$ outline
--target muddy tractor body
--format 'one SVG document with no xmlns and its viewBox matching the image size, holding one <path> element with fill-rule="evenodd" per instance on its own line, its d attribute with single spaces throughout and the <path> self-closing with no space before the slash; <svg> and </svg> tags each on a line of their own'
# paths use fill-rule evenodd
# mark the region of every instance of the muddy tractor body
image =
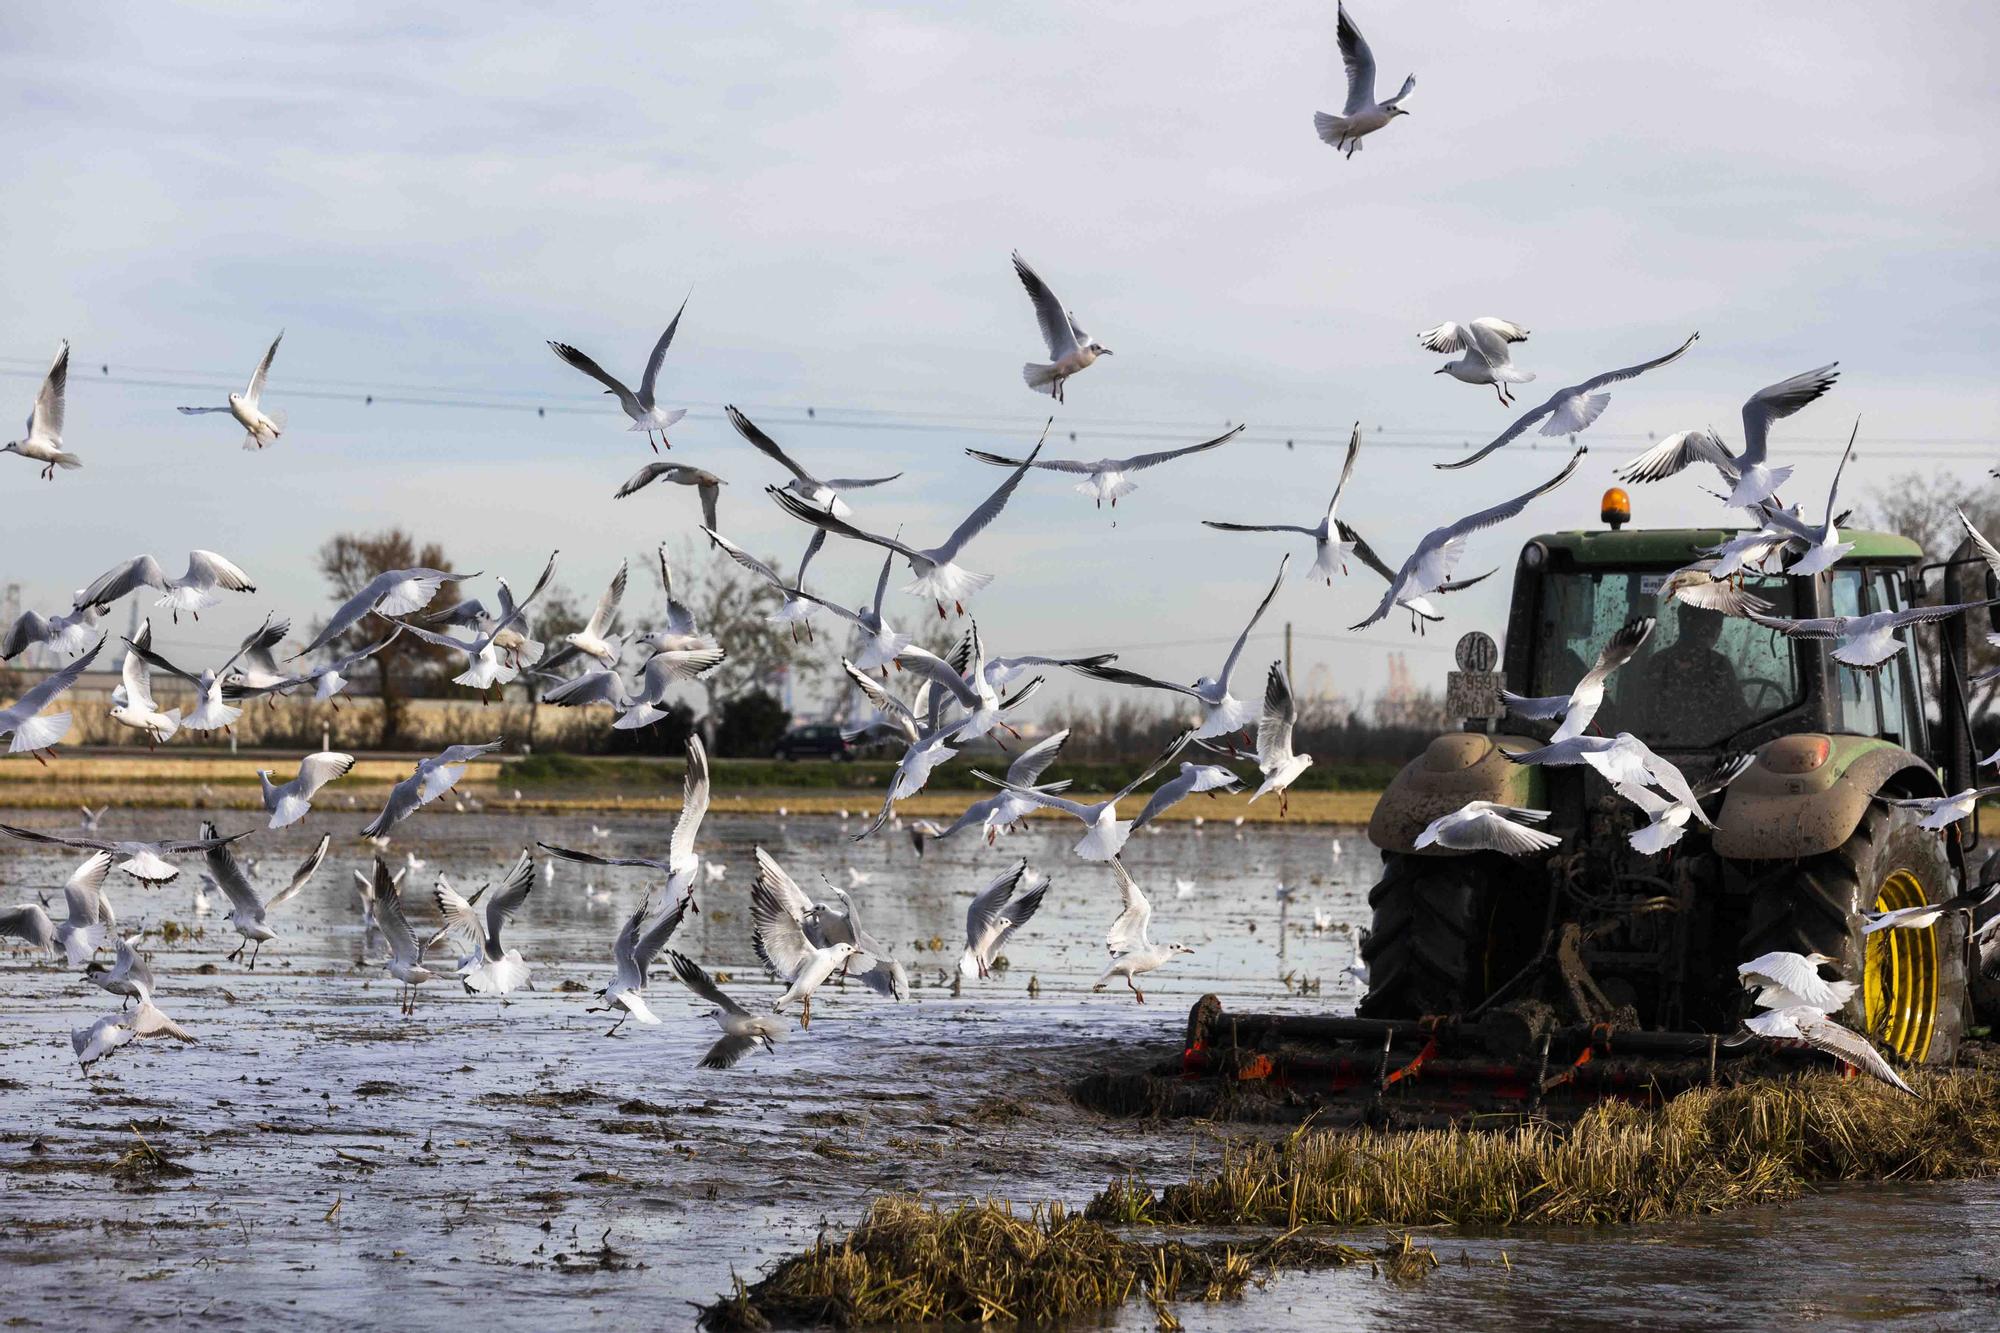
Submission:
<svg viewBox="0 0 2000 1333">
<path fill-rule="evenodd" d="M 1763 1043 L 1729 1044 L 1749 1007 L 1736 967 L 1770 950 L 1825 953 L 1861 989 L 1842 1018 L 1903 1064 L 1949 1063 L 1979 1004 L 1965 912 L 1946 913 L 1933 927 L 1863 933 L 1861 912 L 1942 901 L 1958 893 L 1979 860 L 1977 819 L 1940 833 L 1875 797 L 1936 795 L 1974 785 L 1975 754 L 1965 706 L 1966 635 L 1987 631 L 1986 612 L 1906 630 L 1899 655 L 1870 673 L 1834 661 L 1830 643 L 1784 637 L 1751 621 L 1658 599 L 1667 576 L 1734 534 L 1720 529 L 1549 533 L 1526 544 L 1518 560 L 1503 651 L 1478 634 L 1459 645 L 1475 689 L 1455 677 L 1449 700 L 1478 715 L 1430 742 L 1385 791 L 1367 832 L 1383 857 L 1362 949 L 1369 982 L 1354 1017 L 1230 1015 L 1209 998 L 1191 1016 L 1185 1064 L 1225 1090 L 1255 1083 L 1295 1108 L 1343 1103 L 1374 1117 L 1410 1100 L 1453 1113 L 1658 1094 L 1794 1058 Z M 1671 849 L 1644 855 L 1628 839 L 1646 817 L 1587 766 L 1522 766 L 1505 757 L 1543 745 L 1556 725 L 1504 716 L 1498 686 L 1529 697 L 1567 694 L 1622 624 L 1654 615 L 1652 636 L 1610 679 L 1592 733 L 1632 733 L 1695 780 L 1740 756 L 1754 757 Z M 1749 575 L 1743 585 L 1785 617 L 1826 617 L 1992 596 L 1987 568 L 1966 551 L 1935 565 L 1902 536 L 1852 531 L 1853 551 L 1819 578 Z M 1546 811 L 1560 847 L 1526 857 L 1415 846 L 1427 824 L 1475 799 Z"/>
</svg>

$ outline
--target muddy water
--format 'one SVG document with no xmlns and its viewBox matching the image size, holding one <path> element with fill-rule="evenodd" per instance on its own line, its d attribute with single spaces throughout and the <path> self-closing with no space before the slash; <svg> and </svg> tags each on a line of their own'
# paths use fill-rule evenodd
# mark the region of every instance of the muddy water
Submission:
<svg viewBox="0 0 2000 1333">
<path fill-rule="evenodd" d="M 726 1073 L 692 1067 L 716 1032 L 667 978 L 651 988 L 663 1025 L 604 1036 L 610 1020 L 584 1011 L 608 971 L 608 939 L 645 888 L 640 873 L 564 867 L 532 896 L 511 940 L 536 964 L 536 990 L 501 1003 L 432 982 L 409 1020 L 396 1014 L 394 984 L 365 961 L 349 870 L 364 861 L 342 812 L 251 843 L 267 893 L 324 829 L 342 836 L 319 880 L 273 915 L 280 934 L 253 971 L 222 958 L 236 942 L 217 910 L 193 916 L 189 873 L 160 890 L 113 876 L 121 922 L 199 928 L 201 939 L 148 940 L 165 1010 L 201 1037 L 193 1048 L 160 1041 L 127 1046 L 85 1078 L 70 1058 L 67 1030 L 112 1007 L 94 987 L 16 954 L 0 962 L 0 1283 L 8 1317 L 32 1325 L 184 1321 L 255 1327 L 417 1323 L 473 1316 L 496 1327 L 559 1328 L 616 1318 L 686 1327 L 692 1308 L 891 1189 L 1080 1203 L 1113 1174 L 1177 1178 L 1215 1150 L 1206 1130 L 1105 1121 L 1072 1108 L 1061 1087 L 1107 1053 L 1174 1046 L 1187 1004 L 1204 991 L 1278 1010 L 1351 1006 L 1355 991 L 1340 984 L 1375 862 L 1360 838 L 1323 829 L 1176 828 L 1134 841 L 1126 860 L 1156 902 L 1155 935 L 1195 945 L 1136 1005 L 1128 993 L 1089 994 L 1117 898 L 1108 871 L 1069 858 L 1072 830 L 1045 824 L 989 850 L 961 835 L 919 861 L 899 834 L 852 846 L 840 820 L 718 816 L 706 825 L 703 852 L 724 868 L 675 942 L 748 1003 L 770 998 L 746 933 L 752 846 L 765 845 L 809 888 L 822 871 L 851 890 L 870 930 L 895 946 L 918 983 L 913 1004 L 889 1005 L 857 990 L 822 992 L 810 1030 Z M 1181 1309 L 1188 1328 L 1382 1327 L 1478 1320 L 1494 1326 L 1609 1323 L 1607 1296 L 1651 1325 L 1762 1326 L 1904 1316 L 1923 1326 L 1993 1327 L 2000 1304 L 1956 1256 L 1992 1253 L 1996 1191 L 1983 1186 L 1842 1192 L 1789 1207 L 1650 1230 L 1439 1242 L 1447 1259 L 1511 1257 L 1513 1270 L 1450 1267 L 1417 1288 L 1393 1288 L 1358 1272 L 1284 1276 L 1240 1306 Z M 395 843 L 426 861 L 409 882 L 483 883 L 536 837 L 608 851 L 659 851 L 666 825 L 649 818 L 425 814 Z M 1010 967 L 955 1000 L 939 983 L 962 937 L 964 902 L 1013 855 L 1055 874 L 1044 912 L 1007 948 Z M 0 849 L 0 903 L 59 884 L 73 861 L 17 844 Z M 113 813 L 107 835 L 192 833 L 193 813 Z M 132 1176 L 112 1170 L 140 1136 L 188 1174 Z M 1277 883 L 1300 886 L 1281 918 Z M 1151 1327 L 1135 1309 L 1119 1325 Z"/>
</svg>

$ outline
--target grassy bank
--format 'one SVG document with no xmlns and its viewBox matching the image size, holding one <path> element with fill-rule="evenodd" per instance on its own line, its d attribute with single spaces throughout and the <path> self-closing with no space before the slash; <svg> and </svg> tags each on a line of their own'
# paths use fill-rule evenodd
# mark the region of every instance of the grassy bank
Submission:
<svg viewBox="0 0 2000 1333">
<path fill-rule="evenodd" d="M 154 808 L 260 809 L 257 769 L 270 768 L 281 782 L 296 772 L 297 755 L 168 748 L 153 752 L 63 752 L 45 767 L 23 759 L 0 764 L 0 806 L 69 810 L 79 805 Z M 685 766 L 678 761 L 588 758 L 537 754 L 476 761 L 459 787 L 489 810 L 518 810 L 528 813 L 617 810 L 668 813 L 678 810 Z M 870 762 L 719 760 L 712 764 L 715 809 L 743 813 L 864 816 L 876 811 L 894 765 Z M 925 792 L 897 807 L 905 818 L 949 819 L 993 790 L 969 776 L 973 763 L 957 763 L 940 769 Z M 1289 818 L 1298 823 L 1365 824 L 1380 791 L 1324 788 L 1293 793 Z M 380 799 L 392 783 L 408 775 L 416 755 L 363 755 L 354 772 L 330 789 L 336 800 L 350 794 L 363 804 Z M 1239 795 L 1191 799 L 1168 813 L 1167 819 L 1277 821 L 1280 805 L 1269 797 L 1253 805 Z M 1081 795 L 1114 790 L 1141 770 L 1123 765 L 1067 766 Z"/>
<path fill-rule="evenodd" d="M 1794 1198 L 1818 1184 L 1845 1181 L 1933 1181 L 2000 1174 L 2000 1080 L 1987 1073 L 1916 1075 L 1917 1101 L 1875 1083 L 1821 1074 L 1685 1093 L 1655 1108 L 1605 1103 L 1570 1125 L 1402 1132 L 1301 1130 L 1279 1142 L 1247 1141 L 1228 1147 L 1212 1171 L 1157 1192 L 1137 1181 L 1115 1180 L 1078 1217 L 1051 1206 L 1022 1216 L 991 1204 L 944 1210 L 897 1197 L 880 1201 L 851 1233 L 788 1260 L 704 1313 L 711 1330 L 806 1324 L 969 1323 L 1002 1317 L 1033 1326 L 1144 1298 L 1152 1301 L 1170 1327 L 1169 1300 L 1231 1298 L 1262 1270 L 1326 1262 L 1331 1239 L 1306 1234 L 1305 1227 L 1593 1225 L 1648 1222 Z M 1117 1227 L 1269 1228 L 1266 1245 L 1141 1244 L 1120 1237 Z M 1384 1257 L 1353 1249 L 1345 1262 Z"/>
</svg>

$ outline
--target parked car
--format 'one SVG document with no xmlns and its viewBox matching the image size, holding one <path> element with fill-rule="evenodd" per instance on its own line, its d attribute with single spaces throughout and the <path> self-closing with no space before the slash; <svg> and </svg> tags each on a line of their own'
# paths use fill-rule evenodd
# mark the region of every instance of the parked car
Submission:
<svg viewBox="0 0 2000 1333">
<path fill-rule="evenodd" d="M 791 729 L 781 737 L 773 752 L 777 759 L 787 761 L 803 758 L 830 758 L 836 760 L 848 760 L 854 756 L 854 748 L 842 735 L 840 726 L 831 724 L 814 724 Z"/>
</svg>

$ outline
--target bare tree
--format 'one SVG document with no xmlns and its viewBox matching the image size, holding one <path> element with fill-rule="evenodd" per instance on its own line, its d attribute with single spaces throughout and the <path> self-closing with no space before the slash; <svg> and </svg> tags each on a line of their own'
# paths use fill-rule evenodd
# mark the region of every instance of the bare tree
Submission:
<svg viewBox="0 0 2000 1333">
<path fill-rule="evenodd" d="M 1946 561 L 1966 537 L 1958 516 L 1960 510 L 1989 539 L 2000 540 L 2000 487 L 1990 483 L 1972 489 L 1961 475 L 1939 469 L 1928 476 L 1914 471 L 1893 477 L 1886 487 L 1875 492 L 1867 509 L 1868 521 L 1878 529 L 1907 536 L 1921 546 L 1930 561 Z M 1940 679 L 1937 655 L 1939 636 L 1934 627 L 1913 630 L 1927 682 L 1934 684 Z M 1983 632 L 1968 635 L 1969 654 L 1974 672 L 2000 664 L 2000 652 L 1987 644 Z M 1970 704 L 1976 715 L 1992 705 L 2000 679 L 1981 687 Z M 1938 574 L 1932 573 L 1925 593 L 1936 596 Z"/>
<path fill-rule="evenodd" d="M 441 570 L 450 568 L 444 551 L 436 542 L 419 546 L 413 536 L 398 527 L 372 534 L 342 533 L 331 537 L 319 550 L 319 565 L 335 601 L 343 601 L 359 592 L 374 577 L 389 570 L 421 567 Z M 437 676 L 446 659 L 443 652 L 404 633 L 369 660 L 375 669 L 381 705 L 380 745 L 391 749 L 402 739 L 403 703 L 426 679 Z M 390 630 L 379 617 L 367 616 L 329 645 L 335 653 L 356 650 L 381 640 Z M 445 583 L 430 606 L 448 605 L 458 599 L 457 584 Z"/>
</svg>

